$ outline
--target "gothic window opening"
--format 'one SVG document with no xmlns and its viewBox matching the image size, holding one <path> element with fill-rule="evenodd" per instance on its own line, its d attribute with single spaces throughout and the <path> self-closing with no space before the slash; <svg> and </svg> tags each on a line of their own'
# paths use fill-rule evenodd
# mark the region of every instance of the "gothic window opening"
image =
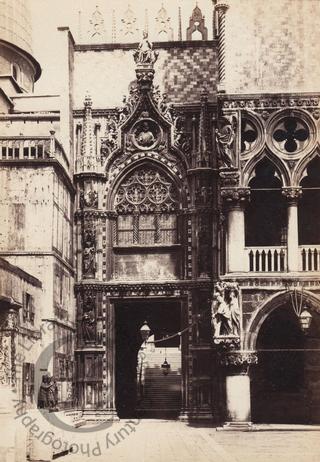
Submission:
<svg viewBox="0 0 320 462">
<path fill-rule="evenodd" d="M 241 153 L 246 153 L 250 151 L 256 146 L 258 138 L 258 133 L 256 128 L 253 123 L 249 120 L 245 118 L 245 119 L 242 120 L 241 127 Z"/>
<path fill-rule="evenodd" d="M 120 246 L 143 245 L 147 246 L 156 244 L 169 245 L 178 243 L 177 222 L 177 212 L 178 208 L 177 193 L 175 186 L 169 178 L 159 171 L 153 168 L 144 168 L 136 171 L 128 177 L 125 180 L 120 186 L 115 197 L 115 208 L 118 214 L 115 239 L 115 243 Z"/>
<path fill-rule="evenodd" d="M 282 182 L 280 176 L 272 162 L 265 158 L 258 163 L 255 169 L 255 175 L 249 183 L 251 190 L 250 201 L 246 207 L 245 216 L 245 232 L 246 246 L 284 246 L 286 243 L 286 234 L 287 210 L 285 200 L 282 195 Z"/>
<path fill-rule="evenodd" d="M 301 180 L 300 185 L 302 188 L 302 195 L 299 200 L 298 207 L 299 245 L 320 245 L 320 164 L 320 157 L 316 156 L 308 165 Z"/>
</svg>

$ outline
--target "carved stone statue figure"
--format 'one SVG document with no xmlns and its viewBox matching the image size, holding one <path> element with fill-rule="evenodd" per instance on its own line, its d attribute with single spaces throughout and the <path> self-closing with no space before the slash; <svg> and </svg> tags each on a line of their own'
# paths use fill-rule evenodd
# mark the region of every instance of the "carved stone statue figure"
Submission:
<svg viewBox="0 0 320 462">
<path fill-rule="evenodd" d="M 140 146 L 146 147 L 151 146 L 156 140 L 155 136 L 154 135 L 150 129 L 148 122 L 144 122 L 141 130 L 138 134 L 136 138 L 136 139 Z"/>
<path fill-rule="evenodd" d="M 239 295 L 238 285 L 235 283 L 221 282 L 217 282 L 215 286 L 215 291 L 213 296 L 212 309 L 212 322 L 214 329 L 214 337 L 227 336 L 240 336 L 240 318 Z"/>
<path fill-rule="evenodd" d="M 57 410 L 58 398 L 58 388 L 55 380 L 49 373 L 42 376 L 42 380 L 39 391 L 38 400 L 38 407 L 41 409 Z"/>
<path fill-rule="evenodd" d="M 137 50 L 134 53 L 134 59 L 136 64 L 139 65 L 143 65 L 147 64 L 152 65 L 156 62 L 158 56 L 158 52 L 154 52 L 152 44 L 148 39 L 148 34 L 149 33 L 145 32 L 143 34 L 143 38 L 139 45 Z"/>
<path fill-rule="evenodd" d="M 228 305 L 225 301 L 223 296 L 219 292 L 215 297 L 216 304 L 214 311 L 213 318 L 214 333 L 216 337 L 223 335 L 230 335 L 232 332 L 232 327 L 231 314 L 230 309 Z"/>
<path fill-rule="evenodd" d="M 235 166 L 235 161 L 232 148 L 235 136 L 236 123 L 236 119 L 234 117 L 231 122 L 223 126 L 220 130 L 216 128 L 216 138 L 217 148 L 222 162 L 226 167 L 230 167 Z"/>
<path fill-rule="evenodd" d="M 80 195 L 80 206 L 82 207 L 97 208 L 98 204 L 98 195 L 96 191 L 92 189 L 91 189 L 84 193 L 83 190 Z"/>
<path fill-rule="evenodd" d="M 96 245 L 95 234 L 94 229 L 89 228 L 84 232 L 83 251 L 83 269 L 84 275 L 94 275 L 96 267 L 95 264 L 95 250 Z"/>
<path fill-rule="evenodd" d="M 231 289 L 229 295 L 229 305 L 231 317 L 232 325 L 232 333 L 235 335 L 239 336 L 240 334 L 240 312 L 239 301 L 238 296 L 239 298 L 238 291 L 235 289 Z"/>
<path fill-rule="evenodd" d="M 90 342 L 94 341 L 95 333 L 95 318 L 94 313 L 92 310 L 88 310 L 90 311 L 84 313 L 82 317 L 82 332 L 83 340 L 86 342 Z"/>
</svg>

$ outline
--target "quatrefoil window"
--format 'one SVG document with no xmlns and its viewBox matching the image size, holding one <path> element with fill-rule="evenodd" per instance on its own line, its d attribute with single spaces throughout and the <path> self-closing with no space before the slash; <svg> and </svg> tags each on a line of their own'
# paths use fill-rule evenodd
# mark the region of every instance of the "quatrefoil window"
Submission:
<svg viewBox="0 0 320 462">
<path fill-rule="evenodd" d="M 306 124 L 298 118 L 294 117 L 287 117 L 280 120 L 273 134 L 273 138 L 277 143 L 279 148 L 289 153 L 294 153 L 304 148 L 306 142 L 309 138 L 310 133 L 308 128 Z"/>
<path fill-rule="evenodd" d="M 241 152 L 243 153 L 251 151 L 254 147 L 256 143 L 258 137 L 258 133 L 256 128 L 252 122 L 247 119 L 243 119 L 242 121 L 241 128 Z"/>
</svg>

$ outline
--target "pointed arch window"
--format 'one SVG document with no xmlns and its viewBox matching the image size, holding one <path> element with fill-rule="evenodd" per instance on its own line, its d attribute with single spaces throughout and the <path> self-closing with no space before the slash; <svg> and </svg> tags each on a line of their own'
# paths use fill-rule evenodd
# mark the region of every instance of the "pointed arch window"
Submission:
<svg viewBox="0 0 320 462">
<path fill-rule="evenodd" d="M 118 189 L 115 198 L 115 209 L 118 214 L 115 237 L 115 244 L 120 246 L 165 244 L 166 245 L 178 244 L 178 237 L 177 214 L 178 209 L 177 190 L 171 179 L 155 168 L 149 167 L 144 167 L 135 171 L 125 179 Z"/>
<path fill-rule="evenodd" d="M 245 232 L 246 246 L 277 246 L 286 244 L 287 222 L 287 210 L 285 201 L 282 195 L 282 180 L 276 168 L 269 159 L 264 158 L 256 165 L 254 177 L 250 180 L 249 185 L 251 189 L 250 201 L 246 208 L 245 215 Z"/>
<path fill-rule="evenodd" d="M 308 165 L 300 182 L 300 186 L 302 187 L 302 196 L 299 200 L 298 207 L 299 243 L 301 245 L 320 245 L 320 164 L 320 157 L 316 156 Z"/>
</svg>

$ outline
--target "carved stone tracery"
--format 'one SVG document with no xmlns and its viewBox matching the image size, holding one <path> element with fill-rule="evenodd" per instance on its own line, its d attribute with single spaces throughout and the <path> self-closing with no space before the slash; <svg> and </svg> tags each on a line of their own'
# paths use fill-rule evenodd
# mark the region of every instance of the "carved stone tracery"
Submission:
<svg viewBox="0 0 320 462">
<path fill-rule="evenodd" d="M 120 214 L 132 213 L 134 212 L 145 213 L 157 211 L 170 212 L 176 211 L 178 206 L 177 197 L 177 193 L 172 183 L 162 174 L 154 168 L 142 168 L 135 172 L 120 185 L 115 198 L 115 209 Z"/>
</svg>

